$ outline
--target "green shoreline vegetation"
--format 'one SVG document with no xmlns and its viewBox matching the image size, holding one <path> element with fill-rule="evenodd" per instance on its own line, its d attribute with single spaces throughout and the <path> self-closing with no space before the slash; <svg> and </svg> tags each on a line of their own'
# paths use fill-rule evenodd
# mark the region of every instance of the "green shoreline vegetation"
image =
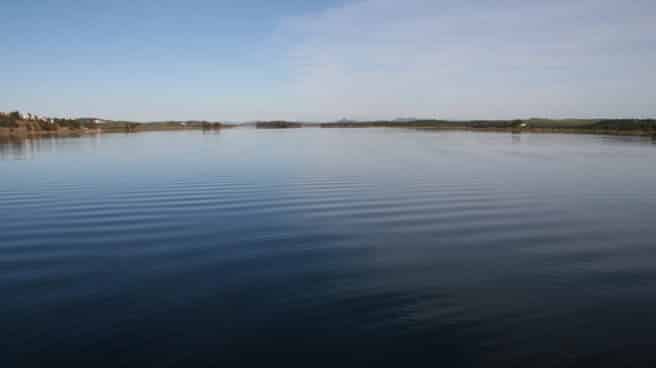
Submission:
<svg viewBox="0 0 656 368">
<path fill-rule="evenodd" d="M 66 119 L 58 118 L 47 118 L 15 111 L 10 113 L 0 113 L 0 137 L 24 137 L 46 135 L 76 135 L 100 133 L 158 131 L 199 129 L 206 130 L 216 130 L 237 127 L 252 127 L 258 129 L 283 129 L 308 127 L 321 128 L 391 128 L 465 130 L 479 131 L 544 132 L 631 135 L 643 135 L 656 136 L 656 119 L 546 119 L 534 118 L 523 120 L 472 120 L 460 121 L 448 120 L 418 119 L 366 121 L 343 121 L 324 123 L 315 123 L 284 121 L 262 121 L 239 124 L 227 124 L 219 122 L 199 121 L 168 121 L 143 123 L 126 121 L 116 121 L 91 118 Z"/>
<path fill-rule="evenodd" d="M 344 121 L 324 123 L 311 123 L 282 121 L 260 122 L 245 124 L 260 129 L 279 129 L 309 127 L 330 128 L 395 128 L 418 129 L 452 130 L 489 131 L 514 132 L 526 132 L 547 133 L 551 132 L 570 133 L 605 134 L 628 135 L 643 135 L 652 136 L 656 135 L 656 119 L 550 119 L 533 118 L 524 120 L 468 120 L 464 121 L 427 119 L 407 120 L 350 121 Z"/>
<path fill-rule="evenodd" d="M 322 128 L 349 127 L 399 127 L 419 129 L 444 129 L 465 130 L 527 132 L 550 132 L 604 134 L 635 135 L 656 135 L 656 119 L 564 119 L 560 120 L 533 118 L 524 120 L 471 120 L 465 121 L 431 120 L 395 121 L 351 122 L 341 122 L 321 124 Z"/>
<path fill-rule="evenodd" d="M 138 122 L 105 120 L 93 118 L 79 118 L 75 119 L 61 118 L 49 118 L 31 114 L 25 114 L 16 111 L 8 113 L 0 112 L 0 137 L 13 137 L 51 135 L 75 135 L 117 132 L 132 132 L 193 129 L 214 130 L 233 127 L 233 125 L 224 124 L 220 122 L 198 121 L 169 121 L 142 123 Z"/>
</svg>

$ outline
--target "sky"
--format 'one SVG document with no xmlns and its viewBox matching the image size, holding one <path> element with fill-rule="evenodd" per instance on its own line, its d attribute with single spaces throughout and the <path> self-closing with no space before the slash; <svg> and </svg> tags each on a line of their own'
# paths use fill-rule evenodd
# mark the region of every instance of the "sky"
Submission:
<svg viewBox="0 0 656 368">
<path fill-rule="evenodd" d="M 142 121 L 175 120 L 253 121 L 279 119 L 317 121 L 409 118 L 469 119 L 638 117 L 656 117 L 656 0 L 239 0 L 124 0 L 102 1 L 72 0 L 0 0 L 0 111 L 18 110 L 47 116 L 94 117 Z"/>
</svg>

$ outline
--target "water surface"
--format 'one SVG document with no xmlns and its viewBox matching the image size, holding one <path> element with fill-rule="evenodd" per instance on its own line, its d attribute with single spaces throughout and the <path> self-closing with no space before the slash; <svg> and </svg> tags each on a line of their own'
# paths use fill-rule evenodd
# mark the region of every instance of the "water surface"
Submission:
<svg viewBox="0 0 656 368">
<path fill-rule="evenodd" d="M 0 144 L 0 365 L 15 366 L 76 362 L 110 366 L 138 365 L 155 366 L 217 365 L 222 362 L 273 364 L 277 362 L 320 364 L 430 362 L 452 367 L 499 363 L 507 366 L 648 365 L 656 356 L 651 346 L 656 339 L 656 144 L 647 138 L 580 135 L 450 132 L 389 129 L 310 129 L 276 130 L 238 129 L 208 133 L 198 131 L 119 134 L 7 142 Z"/>
</svg>

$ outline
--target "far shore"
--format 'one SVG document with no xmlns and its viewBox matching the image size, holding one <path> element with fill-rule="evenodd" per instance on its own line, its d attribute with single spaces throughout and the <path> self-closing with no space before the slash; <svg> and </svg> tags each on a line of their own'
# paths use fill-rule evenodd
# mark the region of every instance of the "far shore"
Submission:
<svg viewBox="0 0 656 368">
<path fill-rule="evenodd" d="M 312 123 L 285 121 L 264 121 L 240 124 L 226 124 L 218 122 L 196 121 L 175 121 L 144 123 L 113 121 L 102 121 L 87 119 L 52 120 L 20 119 L 8 120 L 5 113 L 5 120 L 0 122 L 0 138 L 33 138 L 52 136 L 77 136 L 107 133 L 133 133 L 153 131 L 219 130 L 238 128 L 273 129 L 323 128 L 357 129 L 362 128 L 395 128 L 425 130 L 456 130 L 481 132 L 540 133 L 589 134 L 635 136 L 656 136 L 656 120 L 652 119 L 565 119 L 561 120 L 541 119 L 513 120 L 482 120 L 460 121 L 433 120 L 381 121 L 343 121 L 327 123 Z"/>
<path fill-rule="evenodd" d="M 24 120 L 20 120 L 9 126 L 0 126 L 0 138 L 24 138 L 62 136 L 60 137 L 73 136 L 92 135 L 106 133 L 133 133 L 153 131 L 171 131 L 194 130 L 215 130 L 224 129 L 235 127 L 234 125 L 225 125 L 218 123 L 120 123 L 94 124 L 87 124 L 80 122 L 66 126 L 62 126 L 58 124 L 52 124 L 46 125 Z"/>
</svg>

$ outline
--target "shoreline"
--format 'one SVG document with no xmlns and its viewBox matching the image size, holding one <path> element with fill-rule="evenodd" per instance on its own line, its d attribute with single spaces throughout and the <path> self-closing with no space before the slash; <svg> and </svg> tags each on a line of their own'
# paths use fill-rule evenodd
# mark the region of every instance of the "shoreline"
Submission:
<svg viewBox="0 0 656 368">
<path fill-rule="evenodd" d="M 133 133 L 157 131 L 190 131 L 194 130 L 211 131 L 218 131 L 237 128 L 274 130 L 307 128 L 336 129 L 390 128 L 418 130 L 441 131 L 494 132 L 517 134 L 526 133 L 545 134 L 577 134 L 656 137 L 656 119 L 564 119 L 558 120 L 534 118 L 522 120 L 464 120 L 460 121 L 450 120 L 410 120 L 344 121 L 324 123 L 314 123 L 278 120 L 274 121 L 260 121 L 238 124 L 227 124 L 219 122 L 199 121 L 181 121 L 137 122 L 88 119 L 51 119 L 39 118 L 32 115 L 27 119 L 16 112 L 0 116 L 0 139 L 18 139 L 48 137 L 71 137 L 112 133 Z"/>
<path fill-rule="evenodd" d="M 74 129 L 63 127 L 58 128 L 54 130 L 39 130 L 27 129 L 24 127 L 15 127 L 11 128 L 5 127 L 0 127 L 0 139 L 10 139 L 50 137 L 73 137 L 91 135 L 118 133 L 137 133 L 163 131 L 217 131 L 223 129 L 229 129 L 233 127 L 212 128 L 192 127 L 164 127 L 154 126 L 152 127 L 122 128 L 88 128 Z"/>
<path fill-rule="evenodd" d="M 560 128 L 526 128 L 522 129 L 504 128 L 480 128 L 462 127 L 458 128 L 442 127 L 415 127 L 410 129 L 423 130 L 445 130 L 479 132 L 494 132 L 519 134 L 524 133 L 547 134 L 579 134 L 598 135 L 629 136 L 656 137 L 656 131 L 636 130 L 614 130 L 592 129 Z"/>
<path fill-rule="evenodd" d="M 364 124 L 338 125 L 327 126 L 318 124 L 305 124 L 290 126 L 259 126 L 254 128 L 267 130 L 312 128 L 327 129 L 377 129 L 384 128 L 432 131 L 457 131 L 520 134 L 524 133 L 539 134 L 577 134 L 621 136 L 652 137 L 656 138 L 656 131 L 645 130 L 599 129 L 575 128 L 538 128 L 534 127 L 522 128 L 498 127 L 438 126 L 388 125 L 368 125 Z M 233 129 L 237 128 L 252 129 L 252 127 L 246 126 L 233 125 L 217 128 L 205 129 L 201 127 L 139 127 L 135 129 L 115 128 L 104 129 L 100 128 L 90 129 L 84 128 L 80 129 L 60 128 L 56 130 L 29 130 L 21 127 L 17 128 L 0 127 L 0 139 L 28 139 L 52 137 L 78 137 L 90 135 L 125 133 L 127 134 L 151 132 L 180 131 L 219 131 L 223 129 Z"/>
</svg>

